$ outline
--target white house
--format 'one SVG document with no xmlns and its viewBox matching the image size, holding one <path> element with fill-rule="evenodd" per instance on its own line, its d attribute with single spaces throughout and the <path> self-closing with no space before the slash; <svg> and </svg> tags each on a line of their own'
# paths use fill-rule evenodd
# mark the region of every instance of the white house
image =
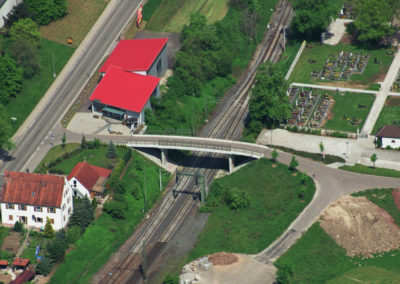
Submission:
<svg viewBox="0 0 400 284">
<path fill-rule="evenodd" d="M 85 160 L 85 162 L 79 162 L 74 168 L 68 176 L 67 179 L 73 191 L 73 196 L 82 198 L 85 196 L 91 199 L 96 196 L 101 196 L 105 190 L 104 185 L 107 179 L 111 172 L 110 170 L 88 164 Z"/>
<path fill-rule="evenodd" d="M 380 144 L 382 148 L 390 147 L 395 149 L 396 148 L 400 148 L 400 127 L 396 126 L 392 126 L 386 125 L 380 129 L 376 136 L 376 138 Z"/>
<path fill-rule="evenodd" d="M 53 175 L 38 174 L 18 172 L 5 171 L 0 201 L 0 205 L 2 217 L 2 224 L 6 226 L 12 226 L 18 221 L 32 228 L 44 228 L 47 218 L 49 218 L 54 230 L 58 230 L 63 228 L 68 224 L 70 216 L 73 211 L 72 191 L 65 177 Z"/>
<path fill-rule="evenodd" d="M 0 27 L 1 29 L 4 25 L 4 17 L 8 17 L 7 16 L 12 9 L 12 8 L 23 1 L 20 0 L 0 0 Z"/>
</svg>

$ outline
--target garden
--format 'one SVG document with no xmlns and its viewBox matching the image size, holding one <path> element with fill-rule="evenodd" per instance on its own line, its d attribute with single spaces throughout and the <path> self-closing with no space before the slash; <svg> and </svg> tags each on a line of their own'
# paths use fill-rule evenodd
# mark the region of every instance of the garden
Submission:
<svg viewBox="0 0 400 284">
<path fill-rule="evenodd" d="M 371 258 L 351 257 L 347 256 L 345 249 L 338 245 L 320 226 L 317 221 L 283 256 L 281 256 L 275 264 L 279 267 L 278 275 L 285 275 L 286 279 L 295 283 L 352 283 L 362 281 L 366 281 L 375 283 L 396 283 L 400 276 L 400 268 L 398 264 L 400 261 L 400 250 L 395 250 L 385 253 L 380 253 Z M 355 196 L 364 196 L 370 201 L 387 211 L 394 219 L 396 224 L 400 225 L 400 211 L 396 206 L 392 194 L 393 189 L 374 189 L 352 194 Z"/>
<path fill-rule="evenodd" d="M 326 90 L 295 87 L 291 87 L 288 92 L 290 102 L 292 109 L 291 117 L 288 121 L 288 125 L 317 128 L 323 128 L 338 131 L 354 132 L 361 129 L 371 108 L 375 98 L 372 94 L 367 94 L 340 92 L 324 91 Z"/>
<path fill-rule="evenodd" d="M 370 87 L 378 82 L 382 82 L 387 72 L 394 57 L 395 49 L 391 48 L 371 49 L 366 49 L 356 45 L 344 44 L 339 44 L 335 46 L 326 45 L 322 45 L 318 43 L 308 43 L 297 63 L 290 78 L 290 82 L 305 83 L 309 83 L 366 89 Z"/>
<path fill-rule="evenodd" d="M 400 97 L 392 96 L 388 96 L 384 105 L 384 106 L 381 111 L 373 129 L 372 134 L 376 134 L 383 126 L 387 125 L 391 125 L 400 126 Z"/>
</svg>

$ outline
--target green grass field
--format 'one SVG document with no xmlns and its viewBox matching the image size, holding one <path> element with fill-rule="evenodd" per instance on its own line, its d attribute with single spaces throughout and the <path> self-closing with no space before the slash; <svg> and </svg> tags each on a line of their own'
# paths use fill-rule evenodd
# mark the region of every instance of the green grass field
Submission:
<svg viewBox="0 0 400 284">
<path fill-rule="evenodd" d="M 154 12 L 147 25 L 147 29 L 166 32 L 180 33 L 183 26 L 189 24 L 190 20 L 190 15 L 197 12 L 206 16 L 208 23 L 213 23 L 224 18 L 228 10 L 228 0 L 216 0 L 212 1 L 202 0 L 193 1 L 187 0 L 164 0 L 160 5 L 158 9 Z"/>
<path fill-rule="evenodd" d="M 400 250 L 393 250 L 390 252 L 381 254 L 372 258 L 368 258 L 364 259 L 356 257 L 352 258 L 347 256 L 344 248 L 340 247 L 320 226 L 317 221 L 285 254 L 278 259 L 277 264 L 287 264 L 293 269 L 293 283 L 399 283 L 400 269 Z M 355 196 L 365 196 L 371 201 L 391 214 L 394 218 L 396 223 L 400 225 L 400 212 L 395 205 L 392 198 L 391 189 L 374 189 L 352 194 Z"/>
<path fill-rule="evenodd" d="M 340 169 L 359 173 L 373 175 L 381 176 L 392 177 L 400 178 L 400 171 L 397 171 L 392 169 L 380 168 L 375 168 L 375 169 L 372 167 L 366 166 L 359 164 L 357 164 L 353 166 L 344 166 L 340 167 Z"/>
<path fill-rule="evenodd" d="M 299 42 L 288 42 L 288 43 L 285 48 L 285 50 L 277 64 L 282 71 L 285 76 L 287 73 L 292 63 L 298 52 L 301 45 L 301 43 Z"/>
<path fill-rule="evenodd" d="M 75 50 L 73 48 L 51 41 L 45 39 L 41 39 L 39 53 L 39 60 L 40 70 L 38 74 L 27 80 L 23 79 L 23 90 L 14 98 L 10 98 L 9 102 L 5 107 L 7 117 L 16 117 L 17 121 L 11 124 L 13 133 L 17 131 L 18 127 L 23 123 L 26 118 L 36 106 L 54 80 L 53 75 L 53 70 L 52 59 L 53 53 L 55 58 L 55 72 L 59 74 Z"/>
<path fill-rule="evenodd" d="M 311 43 L 313 49 L 305 48 L 289 80 L 290 82 L 307 83 L 311 83 L 327 85 L 329 84 L 344 87 L 367 88 L 372 84 L 383 81 L 384 75 L 388 70 L 393 59 L 393 55 L 389 55 L 385 52 L 394 50 L 392 49 L 366 50 L 355 45 L 341 44 L 334 46 Z M 321 80 L 313 78 L 310 75 L 313 70 L 320 71 L 328 58 L 330 54 L 339 54 L 342 51 L 362 52 L 364 54 L 371 54 L 369 61 L 363 74 L 353 74 L 350 81 L 343 81 Z M 317 61 L 314 63 L 308 63 L 309 59 Z M 374 57 L 381 63 L 375 64 Z"/>
<path fill-rule="evenodd" d="M 312 180 L 307 178 L 304 201 L 297 197 L 301 186 L 301 175 L 293 176 L 287 167 L 279 163 L 274 169 L 270 160 L 262 159 L 252 162 L 233 174 L 216 180 L 211 187 L 206 207 L 212 209 L 212 213 L 193 250 L 190 254 L 191 259 L 212 253 L 221 251 L 243 253 L 256 253 L 264 249 L 283 233 L 290 224 L 311 200 L 315 190 Z M 245 191 L 249 194 L 251 202 L 249 208 L 241 210 L 232 210 L 223 202 L 219 200 L 222 191 L 233 187 Z M 253 173 L 263 173 L 257 175 Z"/>
<path fill-rule="evenodd" d="M 343 96 L 339 94 L 335 94 L 331 93 L 335 101 L 335 104 L 332 110 L 333 115 L 332 119 L 328 119 L 328 120 L 324 127 L 326 129 L 342 131 L 355 132 L 357 131 L 357 127 L 360 131 L 361 130 L 370 110 L 375 99 L 375 96 L 370 94 L 347 93 Z M 358 119 L 359 123 L 358 125 L 352 125 L 352 119 Z M 359 105 L 364 105 L 366 108 L 359 108 Z"/>
<path fill-rule="evenodd" d="M 159 167 L 136 152 L 132 152 L 133 158 L 122 180 L 122 182 L 126 190 L 124 195 L 128 205 L 128 209 L 124 220 L 111 218 L 108 214 L 104 213 L 89 226 L 81 238 L 75 244 L 76 248 L 67 255 L 64 262 L 56 271 L 50 283 L 88 283 L 94 274 L 107 262 L 110 257 L 124 242 L 133 232 L 136 226 L 142 219 L 144 215 L 142 212 L 144 202 L 142 197 L 137 201 L 133 196 L 132 182 L 134 178 L 138 177 L 140 183 L 143 184 L 143 170 L 145 170 L 146 186 L 146 194 L 149 206 L 155 203 L 160 197 L 159 182 Z M 170 180 L 166 178 L 162 180 L 164 188 Z M 162 170 L 163 175 L 168 173 Z"/>
<path fill-rule="evenodd" d="M 389 96 L 386 101 L 384 106 L 379 116 L 373 129 L 372 134 L 376 134 L 383 126 L 388 125 L 400 125 L 400 97 Z"/>
<path fill-rule="evenodd" d="M 43 37 L 49 40 L 55 41 L 63 44 L 67 44 L 67 37 L 73 37 L 73 42 L 72 46 L 77 47 L 81 42 L 97 20 L 109 2 L 109 0 L 68 0 L 68 8 L 66 16 L 45 26 L 39 27 Z"/>
</svg>

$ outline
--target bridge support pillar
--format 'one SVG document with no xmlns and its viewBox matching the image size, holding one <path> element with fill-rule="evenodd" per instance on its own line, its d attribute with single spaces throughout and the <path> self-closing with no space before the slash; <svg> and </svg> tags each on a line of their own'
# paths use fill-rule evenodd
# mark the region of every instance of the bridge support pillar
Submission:
<svg viewBox="0 0 400 284">
<path fill-rule="evenodd" d="M 164 167 L 168 166 L 167 165 L 168 150 L 166 149 L 160 149 L 161 151 L 161 162 Z"/>
<path fill-rule="evenodd" d="M 228 159 L 229 165 L 229 173 L 232 173 L 233 172 L 235 167 L 234 160 L 234 155 L 229 155 Z"/>
</svg>

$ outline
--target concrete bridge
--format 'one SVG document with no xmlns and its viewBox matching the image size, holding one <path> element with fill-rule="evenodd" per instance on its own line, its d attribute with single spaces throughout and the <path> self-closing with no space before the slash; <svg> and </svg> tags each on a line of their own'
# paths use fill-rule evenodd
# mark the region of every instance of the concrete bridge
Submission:
<svg viewBox="0 0 400 284">
<path fill-rule="evenodd" d="M 219 153 L 228 155 L 229 163 L 229 171 L 231 172 L 234 168 L 234 155 L 256 158 L 258 159 L 263 157 L 267 157 L 268 151 L 268 147 L 250 143 L 219 139 L 198 137 L 176 136 L 154 135 L 132 135 L 127 141 L 123 141 L 123 139 L 116 141 L 116 143 L 125 145 L 134 148 L 157 148 L 161 150 L 161 160 L 164 165 L 166 164 L 167 151 L 170 149 L 196 151 L 202 152 Z"/>
</svg>

